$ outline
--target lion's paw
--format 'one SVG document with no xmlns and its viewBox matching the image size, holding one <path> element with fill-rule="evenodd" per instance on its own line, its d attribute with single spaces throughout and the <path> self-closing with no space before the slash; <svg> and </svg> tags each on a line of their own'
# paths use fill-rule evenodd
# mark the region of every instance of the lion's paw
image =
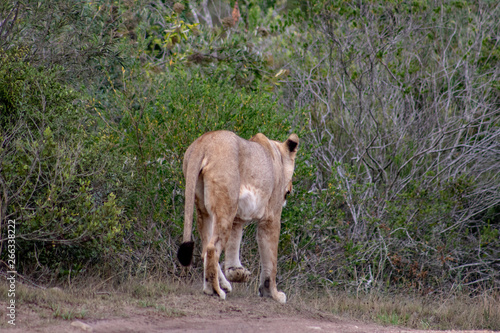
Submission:
<svg viewBox="0 0 500 333">
<path fill-rule="evenodd" d="M 278 292 L 273 298 L 274 299 L 280 303 L 283 304 L 285 304 L 287 299 L 286 294 L 282 292 Z"/>
<path fill-rule="evenodd" d="M 219 289 L 219 291 L 214 290 L 213 287 L 209 286 L 207 286 L 203 288 L 203 292 L 208 295 L 212 296 L 213 295 L 217 295 L 223 300 L 227 299 L 226 298 L 226 293 L 221 289 Z"/>
<path fill-rule="evenodd" d="M 214 294 L 214 290 L 210 287 L 204 287 L 203 290 L 204 293 L 208 295 L 212 295 Z"/>
<path fill-rule="evenodd" d="M 243 267 L 230 267 L 225 270 L 225 274 L 228 280 L 232 282 L 237 282 L 239 283 L 248 281 L 250 277 L 250 271 Z"/>
<path fill-rule="evenodd" d="M 224 300 L 226 299 L 226 293 L 222 290 L 220 290 L 220 292 L 218 294 L 221 299 Z"/>
<path fill-rule="evenodd" d="M 221 289 L 228 293 L 232 292 L 232 287 L 230 283 L 224 278 L 221 278 L 219 281 Z"/>
</svg>

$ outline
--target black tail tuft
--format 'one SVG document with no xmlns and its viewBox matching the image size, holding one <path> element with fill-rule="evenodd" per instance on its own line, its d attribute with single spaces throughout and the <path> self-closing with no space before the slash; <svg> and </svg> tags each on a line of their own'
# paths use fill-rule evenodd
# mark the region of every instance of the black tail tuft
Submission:
<svg viewBox="0 0 500 333">
<path fill-rule="evenodd" d="M 177 253 L 177 257 L 182 266 L 188 266 L 191 264 L 193 253 L 194 246 L 194 242 L 192 241 L 188 241 L 190 242 L 185 242 L 181 244 L 179 248 Z"/>
</svg>

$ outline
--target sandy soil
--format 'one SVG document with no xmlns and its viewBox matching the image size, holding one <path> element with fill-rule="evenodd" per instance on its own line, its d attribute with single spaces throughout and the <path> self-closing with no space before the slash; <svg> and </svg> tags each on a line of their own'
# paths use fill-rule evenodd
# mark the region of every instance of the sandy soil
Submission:
<svg viewBox="0 0 500 333">
<path fill-rule="evenodd" d="M 291 333 L 300 332 L 341 332 L 345 333 L 378 332 L 428 332 L 395 327 L 386 327 L 341 317 L 308 308 L 301 303 L 292 301 L 285 305 L 281 305 L 271 300 L 245 294 L 231 294 L 226 301 L 204 295 L 200 291 L 185 294 L 169 293 L 159 298 L 153 303 L 130 301 L 119 302 L 115 300 L 103 301 L 97 298 L 86 305 L 91 309 L 82 319 L 65 319 L 52 315 L 53 308 L 49 309 L 41 302 L 22 303 L 17 310 L 16 329 L 2 323 L 0 331 L 7 333 L 16 332 L 33 332 L 48 333 L 69 332 L 73 333 L 90 332 L 113 332 L 120 333 L 143 332 L 283 332 Z M 0 301 L 2 320 L 6 318 L 4 307 L 5 303 Z M 468 331 L 472 332 L 488 332 L 486 331 Z"/>
</svg>

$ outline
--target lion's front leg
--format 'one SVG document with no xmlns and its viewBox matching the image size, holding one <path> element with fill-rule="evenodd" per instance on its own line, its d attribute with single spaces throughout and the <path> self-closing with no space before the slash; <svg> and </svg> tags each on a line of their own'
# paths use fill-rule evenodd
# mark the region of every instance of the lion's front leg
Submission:
<svg viewBox="0 0 500 333">
<path fill-rule="evenodd" d="M 232 282 L 247 282 L 250 276 L 250 272 L 245 268 L 242 265 L 240 261 L 240 246 L 242 237 L 243 229 L 243 222 L 236 219 L 233 224 L 230 236 L 228 241 L 226 245 L 225 254 L 225 274 L 228 280 Z"/>
<path fill-rule="evenodd" d="M 261 221 L 257 230 L 257 238 L 261 260 L 261 269 L 259 293 L 262 296 L 271 297 L 280 303 L 285 304 L 286 302 L 286 294 L 278 291 L 276 282 L 277 266 L 277 256 L 280 228 L 280 220 L 275 221 Z"/>
</svg>

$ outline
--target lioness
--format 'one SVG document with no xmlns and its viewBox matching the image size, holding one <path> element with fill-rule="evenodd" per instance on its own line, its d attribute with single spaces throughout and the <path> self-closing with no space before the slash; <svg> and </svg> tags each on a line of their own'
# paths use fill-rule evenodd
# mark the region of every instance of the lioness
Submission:
<svg viewBox="0 0 500 333">
<path fill-rule="evenodd" d="M 191 144 L 184 155 L 183 170 L 186 179 L 184 229 L 183 240 L 177 255 L 181 265 L 188 266 L 192 263 L 193 243 L 191 239 L 194 202 L 196 204 L 198 229 L 202 240 L 202 256 L 204 263 L 204 284 L 203 291 L 208 294 L 217 294 L 223 300 L 232 289 L 228 280 L 234 282 L 244 282 L 249 278 L 250 272 L 241 265 L 239 252 L 242 233 L 244 224 L 253 220 L 258 220 L 257 239 L 261 261 L 261 271 L 259 292 L 261 296 L 269 296 L 281 303 L 286 303 L 286 295 L 282 292 L 278 292 L 276 284 L 278 243 L 279 239 L 281 214 L 287 195 L 292 189 L 292 178 L 299 139 L 294 133 L 283 143 L 271 140 L 261 133 L 255 135 L 250 140 L 246 140 L 229 131 L 215 131 L 204 134 Z M 220 269 L 219 258 L 223 249 L 225 250 L 225 275 Z"/>
</svg>

